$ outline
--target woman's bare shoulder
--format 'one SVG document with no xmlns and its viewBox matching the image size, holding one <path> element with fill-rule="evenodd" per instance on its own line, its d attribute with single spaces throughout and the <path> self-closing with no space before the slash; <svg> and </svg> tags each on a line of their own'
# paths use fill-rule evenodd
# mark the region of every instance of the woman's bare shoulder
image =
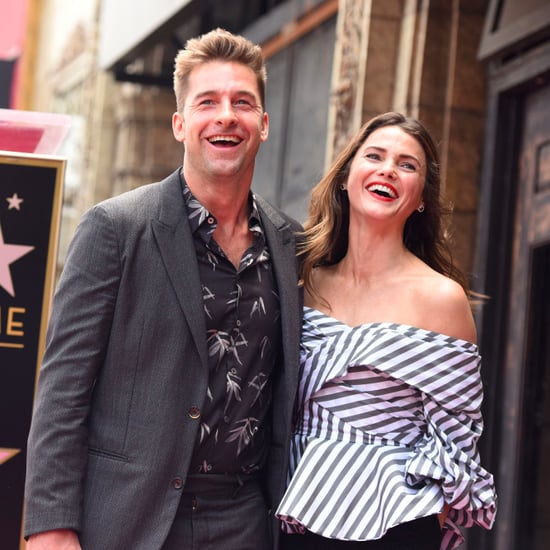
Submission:
<svg viewBox="0 0 550 550">
<path fill-rule="evenodd" d="M 421 317 L 424 321 L 424 328 L 472 342 L 476 342 L 476 332 L 474 320 L 470 303 L 465 291 L 459 283 L 441 274 L 434 272 L 418 282 L 417 292 L 418 300 L 417 305 Z"/>
</svg>

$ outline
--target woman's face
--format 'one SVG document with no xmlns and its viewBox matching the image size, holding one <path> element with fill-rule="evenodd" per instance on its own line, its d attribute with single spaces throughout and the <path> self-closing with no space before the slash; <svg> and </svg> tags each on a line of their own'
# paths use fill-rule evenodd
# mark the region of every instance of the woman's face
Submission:
<svg viewBox="0 0 550 550">
<path fill-rule="evenodd" d="M 392 220 L 404 226 L 407 219 L 423 202 L 422 196 L 426 177 L 426 158 L 423 148 L 416 139 L 397 126 L 388 126 L 378 129 L 369 135 L 356 154 L 351 164 L 347 182 L 347 189 L 350 205 L 350 215 L 383 220 Z"/>
</svg>

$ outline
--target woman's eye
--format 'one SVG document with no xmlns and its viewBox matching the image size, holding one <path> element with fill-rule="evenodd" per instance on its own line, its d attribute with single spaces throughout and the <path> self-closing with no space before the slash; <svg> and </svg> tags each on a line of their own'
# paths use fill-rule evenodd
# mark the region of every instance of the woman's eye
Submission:
<svg viewBox="0 0 550 550">
<path fill-rule="evenodd" d="M 407 162 L 405 162 L 400 165 L 404 168 L 404 169 L 412 171 L 416 170 L 416 166 L 414 164 Z"/>
<path fill-rule="evenodd" d="M 368 153 L 364 157 L 372 160 L 380 160 L 380 155 L 376 153 Z"/>
</svg>

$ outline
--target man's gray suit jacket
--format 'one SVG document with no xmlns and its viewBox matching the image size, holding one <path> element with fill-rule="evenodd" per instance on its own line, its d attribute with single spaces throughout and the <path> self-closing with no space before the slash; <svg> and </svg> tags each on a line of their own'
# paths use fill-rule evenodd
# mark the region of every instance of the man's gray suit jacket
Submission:
<svg viewBox="0 0 550 550">
<path fill-rule="evenodd" d="M 178 170 L 161 182 L 147 185 L 100 203 L 85 213 L 72 241 L 54 300 L 28 444 L 25 535 L 58 528 L 71 528 L 80 533 L 83 550 L 155 550 L 161 547 L 175 515 L 200 422 L 195 413 L 203 404 L 209 379 L 202 291 L 194 248 L 185 208 Z M 275 368 L 273 392 L 272 441 L 266 484 L 271 506 L 275 506 L 284 491 L 293 401 L 297 385 L 301 318 L 301 303 L 296 276 L 295 233 L 300 226 L 258 198 L 259 209 L 272 259 L 280 300 L 282 320 L 283 361 Z"/>
</svg>

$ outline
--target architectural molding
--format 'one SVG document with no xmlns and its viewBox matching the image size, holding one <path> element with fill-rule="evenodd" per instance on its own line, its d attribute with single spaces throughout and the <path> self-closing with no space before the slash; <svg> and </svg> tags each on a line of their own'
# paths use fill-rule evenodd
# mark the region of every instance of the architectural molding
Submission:
<svg viewBox="0 0 550 550">
<path fill-rule="evenodd" d="M 372 0 L 367 0 L 360 2 L 353 0 L 340 0 L 339 4 L 331 92 L 331 97 L 329 109 L 328 134 L 326 156 L 326 165 L 328 166 L 354 133 L 358 131 L 361 125 L 365 75 L 366 71 L 367 55 L 372 4 Z"/>
</svg>

